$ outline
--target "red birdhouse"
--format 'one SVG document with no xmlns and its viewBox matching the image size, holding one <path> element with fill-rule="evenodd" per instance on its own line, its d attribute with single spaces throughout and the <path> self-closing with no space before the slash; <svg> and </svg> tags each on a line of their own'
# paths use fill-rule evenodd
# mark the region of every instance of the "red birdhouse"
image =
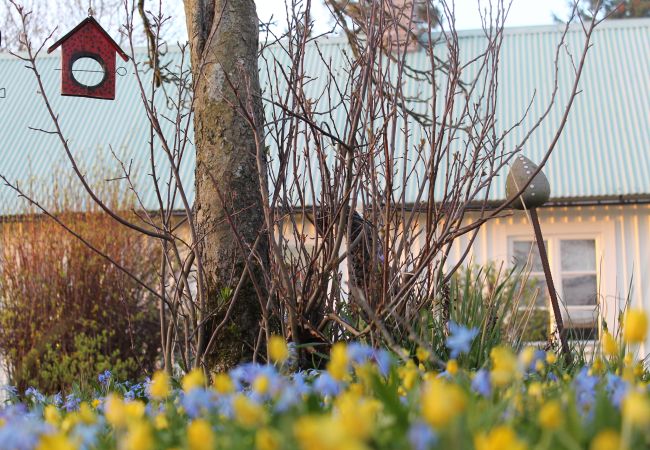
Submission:
<svg viewBox="0 0 650 450">
<path fill-rule="evenodd" d="M 61 94 L 65 96 L 75 96 L 105 99 L 111 100 L 115 98 L 116 53 L 120 55 L 125 62 L 129 59 L 125 53 L 92 16 L 89 16 L 47 50 L 49 54 L 61 45 L 62 49 L 62 87 Z M 99 82 L 93 85 L 85 85 L 76 78 L 73 72 L 73 64 L 83 58 L 90 58 L 99 64 L 104 75 Z"/>
</svg>

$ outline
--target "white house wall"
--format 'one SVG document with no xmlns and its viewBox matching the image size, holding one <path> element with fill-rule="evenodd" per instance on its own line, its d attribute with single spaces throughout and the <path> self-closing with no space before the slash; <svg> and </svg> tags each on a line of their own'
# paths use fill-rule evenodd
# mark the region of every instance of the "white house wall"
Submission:
<svg viewBox="0 0 650 450">
<path fill-rule="evenodd" d="M 538 212 L 543 234 L 548 238 L 559 237 L 568 238 L 593 237 L 596 242 L 596 258 L 600 313 L 610 329 L 617 329 L 618 312 L 629 298 L 633 306 L 642 307 L 650 312 L 650 247 L 650 204 L 634 205 L 607 205 L 540 208 Z M 503 216 L 488 222 L 479 229 L 478 234 L 470 249 L 465 262 L 480 265 L 503 262 L 508 267 L 511 263 L 509 252 L 509 240 L 513 238 L 533 238 L 533 231 L 526 213 L 506 211 Z M 447 265 L 451 267 L 461 258 L 472 237 L 468 234 L 457 239 L 452 247 Z M 315 231 L 310 224 L 297 220 L 300 232 L 312 239 Z M 293 234 L 286 221 L 283 228 L 284 233 L 289 236 Z M 468 214 L 466 224 L 476 220 L 477 214 Z M 347 280 L 347 270 L 342 270 L 344 284 Z M 421 247 L 424 243 L 422 236 L 415 244 Z M 419 219 L 419 227 L 424 225 L 424 216 Z M 552 266 L 555 254 L 549 251 Z M 412 248 L 412 253 L 417 255 L 420 249 Z"/>
<path fill-rule="evenodd" d="M 538 210 L 542 231 L 545 236 L 594 236 L 596 240 L 596 250 L 601 313 L 611 329 L 617 327 L 617 311 L 622 307 L 629 296 L 632 305 L 650 311 L 650 239 L 650 205 L 621 205 L 542 208 Z M 467 260 L 478 265 L 494 261 L 509 264 L 509 239 L 516 237 L 533 237 L 533 231 L 526 214 L 522 212 L 515 212 L 489 222 L 482 226 L 476 239 L 470 249 Z M 454 264 L 469 244 L 470 235 L 459 238 L 451 250 L 449 264 Z M 468 223 L 476 219 L 470 216 Z"/>
</svg>

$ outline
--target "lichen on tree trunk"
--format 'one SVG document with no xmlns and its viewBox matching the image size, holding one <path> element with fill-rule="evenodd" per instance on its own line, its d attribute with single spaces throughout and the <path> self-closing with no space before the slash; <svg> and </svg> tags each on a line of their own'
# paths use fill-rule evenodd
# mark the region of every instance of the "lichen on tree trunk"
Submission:
<svg viewBox="0 0 650 450">
<path fill-rule="evenodd" d="M 196 158 L 196 196 L 194 205 L 198 239 L 205 284 L 206 300 L 204 311 L 211 311 L 229 300 L 222 294 L 234 292 L 245 267 L 247 257 L 259 233 L 264 230 L 264 220 L 259 183 L 266 180 L 266 171 L 259 175 L 255 131 L 239 109 L 242 104 L 260 129 L 263 120 L 257 62 L 258 50 L 258 22 L 254 0 L 185 0 L 193 75 L 196 81 L 194 119 Z M 205 360 L 209 370 L 224 370 L 251 358 L 260 327 L 261 313 L 260 298 L 249 275 L 237 295 L 229 320 L 220 333 Z M 261 275 L 266 260 L 266 238 L 258 239 L 259 258 L 252 258 L 252 275 L 258 282 L 258 288 L 263 285 Z M 220 308 L 221 312 L 206 322 L 204 346 L 216 325 L 222 321 L 226 308 Z"/>
</svg>

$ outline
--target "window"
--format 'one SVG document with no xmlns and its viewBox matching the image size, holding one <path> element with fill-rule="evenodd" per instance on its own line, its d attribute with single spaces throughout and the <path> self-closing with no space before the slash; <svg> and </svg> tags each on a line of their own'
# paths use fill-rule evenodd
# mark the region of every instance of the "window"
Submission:
<svg viewBox="0 0 650 450">
<path fill-rule="evenodd" d="M 598 282 L 596 258 L 597 247 L 595 237 L 569 237 L 553 236 L 546 239 L 545 244 L 549 258 L 549 263 L 559 301 L 565 327 L 569 330 L 569 338 L 581 340 L 593 340 L 598 338 L 597 326 L 598 314 Z M 531 271 L 524 294 L 524 300 L 537 296 L 530 317 L 525 338 L 529 340 L 545 340 L 553 325 L 554 320 L 542 265 L 536 243 L 533 238 L 511 238 L 510 253 L 513 265 Z M 522 305 L 521 309 L 529 309 L 531 305 Z"/>
</svg>

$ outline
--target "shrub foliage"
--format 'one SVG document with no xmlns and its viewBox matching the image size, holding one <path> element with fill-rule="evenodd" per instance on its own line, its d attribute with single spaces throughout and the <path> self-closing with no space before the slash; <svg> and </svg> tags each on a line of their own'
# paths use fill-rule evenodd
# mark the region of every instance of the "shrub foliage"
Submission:
<svg viewBox="0 0 650 450">
<path fill-rule="evenodd" d="M 36 216 L 28 216 L 27 220 L 17 223 L 6 223 L 2 225 L 0 257 L 0 356 L 13 383 L 21 389 L 33 384 L 48 392 L 62 390 L 74 383 L 83 383 L 97 373 L 109 368 L 124 377 L 134 377 L 151 368 L 158 351 L 159 335 L 155 305 L 147 291 L 102 256 L 92 250 L 53 221 Z M 142 280 L 154 283 L 159 255 L 143 237 L 115 224 L 111 218 L 100 212 L 58 214 L 58 218 L 102 252 L 110 256 Z"/>
</svg>

